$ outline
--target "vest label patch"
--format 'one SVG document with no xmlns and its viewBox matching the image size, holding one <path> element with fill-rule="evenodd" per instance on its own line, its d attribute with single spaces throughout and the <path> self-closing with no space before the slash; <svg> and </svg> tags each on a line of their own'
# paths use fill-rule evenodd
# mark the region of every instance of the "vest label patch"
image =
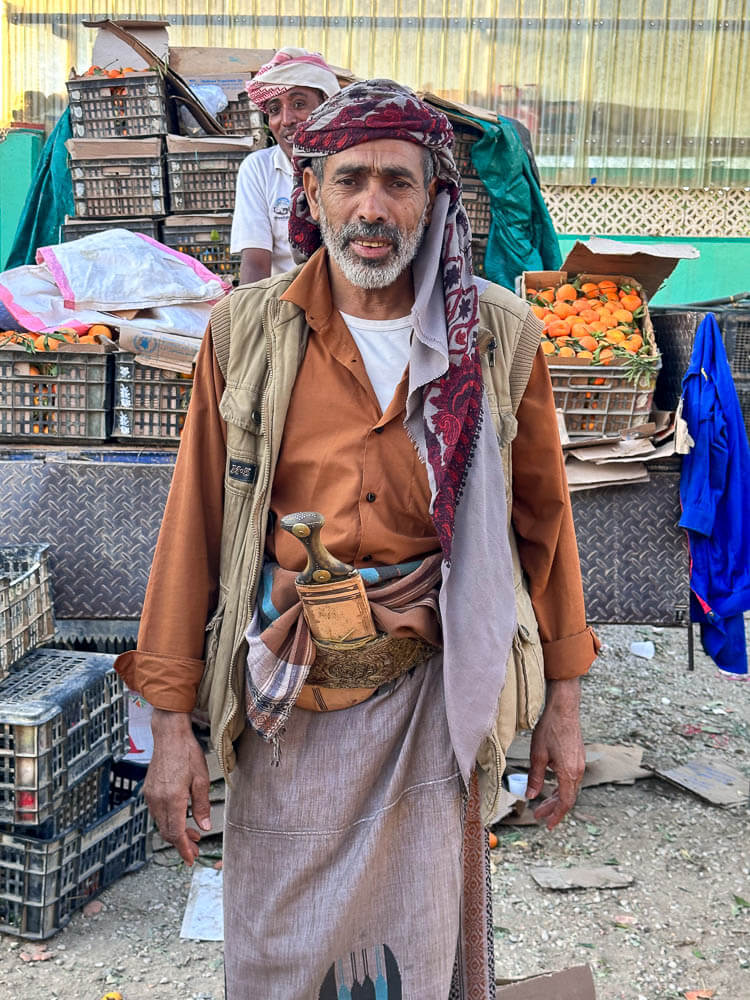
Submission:
<svg viewBox="0 0 750 1000">
<path fill-rule="evenodd" d="M 229 463 L 229 478 L 245 484 L 252 484 L 256 481 L 257 471 L 257 464 L 239 460 L 239 459 L 230 458 Z"/>
</svg>

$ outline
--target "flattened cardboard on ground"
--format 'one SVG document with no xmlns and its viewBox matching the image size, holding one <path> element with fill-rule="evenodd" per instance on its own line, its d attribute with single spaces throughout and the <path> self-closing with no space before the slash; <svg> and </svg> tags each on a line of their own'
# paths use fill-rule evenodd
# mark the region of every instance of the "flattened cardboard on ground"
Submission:
<svg viewBox="0 0 750 1000">
<path fill-rule="evenodd" d="M 223 941 L 223 871 L 198 865 L 194 870 L 180 932 L 180 939 Z"/>
<path fill-rule="evenodd" d="M 652 777 L 652 772 L 640 766 L 644 749 L 638 746 L 595 744 L 586 744 L 586 766 L 580 788 L 609 783 L 633 783 L 635 780 Z"/>
<path fill-rule="evenodd" d="M 502 1000 L 596 1000 L 593 976 L 590 968 L 584 965 L 570 968 L 560 972 L 544 974 L 521 980 L 496 979 L 497 995 Z"/>
<path fill-rule="evenodd" d="M 687 790 L 710 803 L 721 806 L 735 805 L 747 801 L 750 794 L 750 780 L 743 774 L 724 762 L 698 757 L 683 765 L 666 770 L 656 769 L 654 773 L 670 783 Z"/>
<path fill-rule="evenodd" d="M 591 462 L 583 462 L 574 457 L 566 455 L 565 469 L 569 491 L 572 492 L 608 486 L 650 482 L 650 477 L 644 462 L 596 464 Z"/>
<path fill-rule="evenodd" d="M 532 868 L 530 873 L 535 882 L 542 888 L 561 891 L 579 888 L 623 888 L 633 884 L 633 877 L 623 874 L 610 866 L 591 867 L 581 866 L 567 868 Z"/>
</svg>

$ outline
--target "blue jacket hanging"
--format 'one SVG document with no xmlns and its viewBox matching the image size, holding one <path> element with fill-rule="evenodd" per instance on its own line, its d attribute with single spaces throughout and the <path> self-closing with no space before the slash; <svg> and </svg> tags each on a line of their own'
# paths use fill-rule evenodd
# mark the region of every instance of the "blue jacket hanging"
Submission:
<svg viewBox="0 0 750 1000">
<path fill-rule="evenodd" d="M 742 613 L 750 608 L 750 449 L 740 406 L 718 324 L 713 314 L 707 314 L 697 330 L 690 362 L 682 383 L 683 416 L 695 445 L 683 458 L 680 489 L 682 512 L 680 525 L 687 530 L 691 559 L 691 618 L 700 623 L 704 648 L 722 670 L 738 674 L 748 672 Z"/>
</svg>

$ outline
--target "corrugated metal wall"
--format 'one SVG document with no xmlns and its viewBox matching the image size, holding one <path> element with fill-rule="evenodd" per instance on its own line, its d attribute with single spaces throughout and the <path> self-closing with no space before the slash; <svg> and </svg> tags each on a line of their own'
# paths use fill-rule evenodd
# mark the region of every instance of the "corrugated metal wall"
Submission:
<svg viewBox="0 0 750 1000">
<path fill-rule="evenodd" d="M 334 63 L 351 68 L 360 77 L 381 75 L 520 118 L 532 131 L 543 179 L 549 183 L 664 187 L 750 186 L 750 0 L 428 0 L 255 0 L 255 4 L 229 0 L 219 9 L 203 0 L 110 0 L 105 9 L 113 17 L 169 20 L 171 44 L 271 48 L 294 43 L 321 51 Z M 0 0 L 4 24 L 0 32 L 2 97 L 0 120 L 53 118 L 64 105 L 64 81 L 72 65 L 84 70 L 90 62 L 92 34 L 80 21 L 105 15 L 103 10 L 83 0 Z"/>
</svg>

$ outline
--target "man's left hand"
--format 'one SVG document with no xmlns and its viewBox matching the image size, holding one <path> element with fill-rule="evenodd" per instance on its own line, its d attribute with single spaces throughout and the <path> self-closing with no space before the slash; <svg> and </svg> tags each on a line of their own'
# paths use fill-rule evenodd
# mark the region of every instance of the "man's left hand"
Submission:
<svg viewBox="0 0 750 1000">
<path fill-rule="evenodd" d="M 545 708 L 533 732 L 531 744 L 531 766 L 528 783 L 527 797 L 532 800 L 541 792 L 547 768 L 555 773 L 558 783 L 554 792 L 534 811 L 535 819 L 546 822 L 547 828 L 551 830 L 575 804 L 579 786 L 585 768 L 585 754 L 580 725 L 580 683 L 578 678 L 548 681 Z"/>
</svg>

